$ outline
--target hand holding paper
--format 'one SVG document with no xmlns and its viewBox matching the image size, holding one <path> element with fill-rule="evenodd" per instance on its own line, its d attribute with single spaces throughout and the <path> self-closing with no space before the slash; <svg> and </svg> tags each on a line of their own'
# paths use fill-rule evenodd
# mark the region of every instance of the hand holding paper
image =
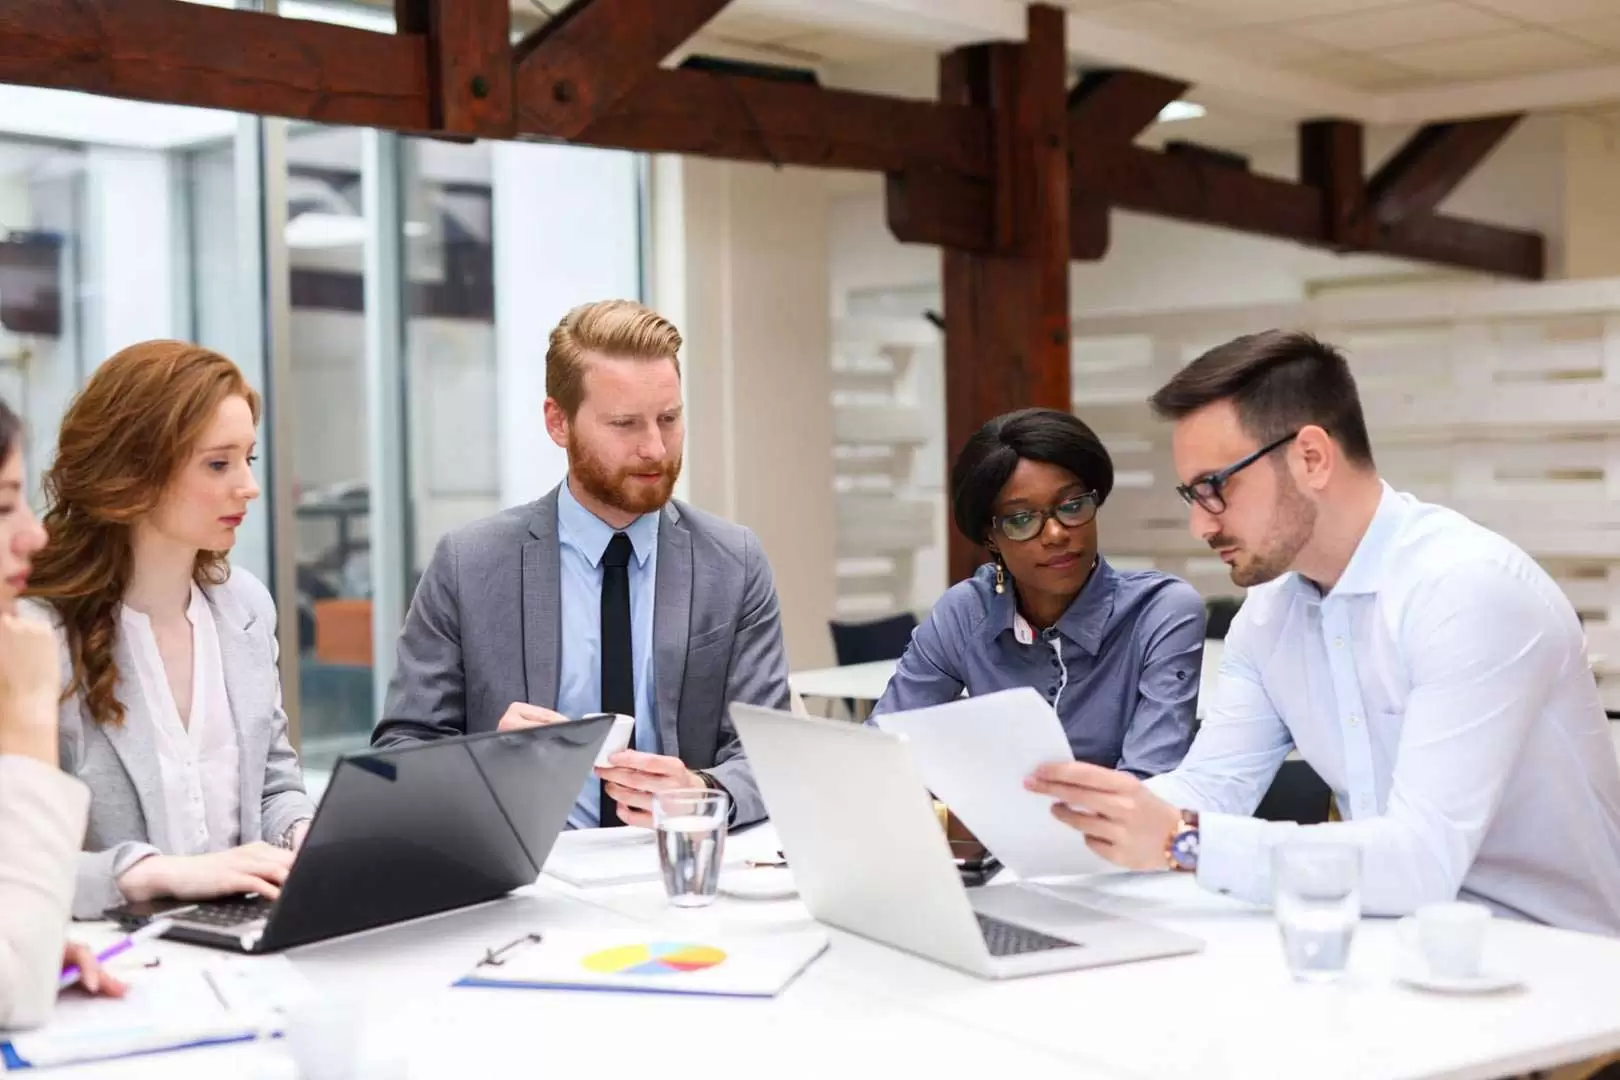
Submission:
<svg viewBox="0 0 1620 1080">
<path fill-rule="evenodd" d="M 1115 868 L 1087 846 L 1083 837 L 1053 816 L 1051 798 L 1026 789 L 1026 780 L 1044 764 L 1073 762 L 1073 754 L 1056 714 L 1036 690 L 1026 687 L 957 700 L 941 706 L 884 715 L 876 721 L 881 729 L 907 737 L 927 785 L 1001 861 L 1021 878 L 1053 877 L 1108 871 Z"/>
<path fill-rule="evenodd" d="M 1084 834 L 1092 850 L 1120 867 L 1137 870 L 1164 869 L 1167 843 L 1180 823 L 1180 811 L 1149 791 L 1140 780 L 1130 774 L 1081 762 L 1044 764 L 1025 782 L 1029 791 L 1057 798 L 1051 809 L 1056 819 Z"/>
</svg>

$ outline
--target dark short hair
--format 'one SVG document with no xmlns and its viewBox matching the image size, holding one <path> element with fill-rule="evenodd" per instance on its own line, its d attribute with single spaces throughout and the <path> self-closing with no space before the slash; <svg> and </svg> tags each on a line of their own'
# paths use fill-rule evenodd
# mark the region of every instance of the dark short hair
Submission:
<svg viewBox="0 0 1620 1080">
<path fill-rule="evenodd" d="M 1107 499 L 1115 480 L 1112 459 L 1094 431 L 1072 414 L 1054 409 L 1028 408 L 999 415 L 982 426 L 964 445 L 952 467 L 951 482 L 954 521 L 960 533 L 978 545 L 987 542 L 996 500 L 1021 459 L 1053 464 L 1070 472 L 1096 492 L 1099 505 Z"/>
<path fill-rule="evenodd" d="M 1357 388 L 1343 353 L 1310 334 L 1276 329 L 1237 338 L 1208 351 L 1183 368 L 1149 399 L 1159 417 L 1176 421 L 1217 401 L 1231 400 L 1244 430 L 1262 445 L 1282 438 L 1307 425 L 1318 425 L 1331 435 L 1353 463 L 1372 465 L 1373 456 Z"/>
<path fill-rule="evenodd" d="M 0 398 L 0 465 L 5 465 L 16 448 L 21 431 L 21 423 L 19 418 L 7 405 L 4 400 Z"/>
</svg>

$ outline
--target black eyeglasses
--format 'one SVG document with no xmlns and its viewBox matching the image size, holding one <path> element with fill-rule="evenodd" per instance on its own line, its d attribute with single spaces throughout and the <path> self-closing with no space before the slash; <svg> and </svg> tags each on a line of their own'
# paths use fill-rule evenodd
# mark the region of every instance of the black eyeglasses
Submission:
<svg viewBox="0 0 1620 1080">
<path fill-rule="evenodd" d="M 1231 477 L 1297 437 L 1299 432 L 1295 431 L 1264 446 L 1238 461 L 1220 470 L 1195 479 L 1190 484 L 1178 485 L 1175 490 L 1186 504 L 1191 505 L 1195 503 L 1211 514 L 1221 514 L 1226 508 L 1224 489 Z"/>
<path fill-rule="evenodd" d="M 992 518 L 992 525 L 1006 539 L 1015 542 L 1023 542 L 1033 539 L 1043 531 L 1048 520 L 1055 519 L 1066 528 L 1078 528 L 1090 523 L 1096 516 L 1098 501 L 1097 492 L 1091 491 L 1069 497 L 1057 504 L 1044 510 L 1022 510 Z"/>
</svg>

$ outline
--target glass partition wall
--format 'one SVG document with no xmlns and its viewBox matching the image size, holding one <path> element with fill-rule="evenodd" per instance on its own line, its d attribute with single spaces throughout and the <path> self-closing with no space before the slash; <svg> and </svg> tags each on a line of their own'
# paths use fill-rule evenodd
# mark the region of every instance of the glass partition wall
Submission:
<svg viewBox="0 0 1620 1080">
<path fill-rule="evenodd" d="M 27 417 L 33 495 L 70 397 L 103 358 L 128 344 L 156 337 L 191 339 L 231 356 L 266 398 L 258 467 L 264 495 L 245 522 L 233 560 L 265 580 L 278 604 L 285 703 L 308 768 L 317 772 L 369 741 L 411 591 L 445 532 L 552 487 L 562 466 L 542 423 L 545 333 L 568 306 L 604 295 L 640 296 L 642 164 L 634 155 L 549 146 L 451 142 L 15 87 L 0 87 L 0 392 Z"/>
</svg>

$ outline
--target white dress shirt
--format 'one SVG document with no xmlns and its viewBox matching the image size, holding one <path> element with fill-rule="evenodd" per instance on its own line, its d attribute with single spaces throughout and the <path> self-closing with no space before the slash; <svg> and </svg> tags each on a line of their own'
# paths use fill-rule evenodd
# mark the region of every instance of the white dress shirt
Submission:
<svg viewBox="0 0 1620 1080">
<path fill-rule="evenodd" d="M 146 715 L 156 718 L 155 742 L 157 746 L 165 811 L 164 821 L 149 823 L 154 844 L 166 854 L 191 855 L 224 850 L 238 845 L 240 830 L 240 767 L 237 737 L 227 694 L 216 626 L 206 596 L 193 584 L 187 616 L 192 628 L 193 686 L 189 724 L 182 724 L 149 619 L 125 605 L 120 622 L 135 663 L 133 686 L 144 698 Z"/>
<path fill-rule="evenodd" d="M 1363 854 L 1362 905 L 1367 913 L 1392 915 L 1463 894 L 1506 914 L 1572 929 L 1620 935 L 1620 771 L 1576 614 L 1553 580 L 1518 547 L 1456 513 L 1386 487 L 1376 514 L 1340 580 L 1326 595 L 1296 573 L 1252 589 L 1228 635 L 1212 708 L 1182 766 L 1149 782 L 1151 789 L 1176 805 L 1201 810 L 1198 878 L 1206 887 L 1258 902 L 1270 900 L 1270 847 L 1301 832 L 1357 844 Z M 1344 822 L 1302 827 L 1250 818 L 1280 763 L 1295 747 L 1334 791 Z"/>
</svg>

